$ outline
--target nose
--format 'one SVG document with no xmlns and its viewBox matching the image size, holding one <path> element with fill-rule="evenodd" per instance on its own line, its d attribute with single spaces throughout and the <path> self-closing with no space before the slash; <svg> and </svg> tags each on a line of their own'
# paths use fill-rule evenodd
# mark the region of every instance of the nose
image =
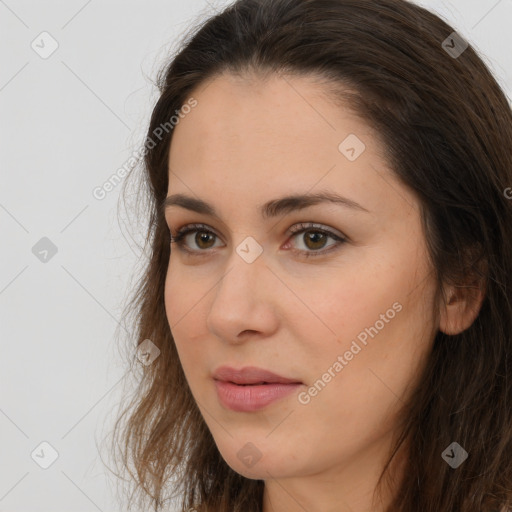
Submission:
<svg viewBox="0 0 512 512">
<path fill-rule="evenodd" d="M 263 254 L 251 263 L 244 261 L 234 250 L 226 271 L 216 286 L 215 294 L 207 318 L 207 328 L 216 336 L 229 343 L 240 343 L 255 336 L 266 337 L 271 335 L 277 329 L 278 321 L 276 314 L 276 306 L 278 299 L 278 289 L 282 285 L 267 266 Z"/>
</svg>

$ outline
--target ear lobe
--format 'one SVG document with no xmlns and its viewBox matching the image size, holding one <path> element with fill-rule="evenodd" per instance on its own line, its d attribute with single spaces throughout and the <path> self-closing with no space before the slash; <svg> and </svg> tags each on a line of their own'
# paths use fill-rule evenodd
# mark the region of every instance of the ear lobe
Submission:
<svg viewBox="0 0 512 512">
<path fill-rule="evenodd" d="M 485 296 L 485 288 L 480 280 L 471 286 L 449 286 L 447 294 L 449 300 L 440 304 L 440 315 L 439 330 L 448 335 L 455 335 L 461 333 L 472 325 L 479 313 Z"/>
</svg>

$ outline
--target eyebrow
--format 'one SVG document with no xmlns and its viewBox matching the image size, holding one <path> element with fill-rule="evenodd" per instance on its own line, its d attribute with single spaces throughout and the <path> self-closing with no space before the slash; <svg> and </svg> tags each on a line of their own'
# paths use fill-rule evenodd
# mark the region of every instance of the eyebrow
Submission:
<svg viewBox="0 0 512 512">
<path fill-rule="evenodd" d="M 290 212 L 304 209 L 317 204 L 326 203 L 334 203 L 352 209 L 371 213 L 357 202 L 332 192 L 326 192 L 291 195 L 269 201 L 259 207 L 260 214 L 264 218 L 271 218 L 286 214 Z M 213 206 L 200 199 L 188 196 L 184 194 L 174 194 L 165 198 L 162 204 L 162 209 L 164 213 L 167 208 L 174 205 L 221 220 L 219 215 Z"/>
</svg>

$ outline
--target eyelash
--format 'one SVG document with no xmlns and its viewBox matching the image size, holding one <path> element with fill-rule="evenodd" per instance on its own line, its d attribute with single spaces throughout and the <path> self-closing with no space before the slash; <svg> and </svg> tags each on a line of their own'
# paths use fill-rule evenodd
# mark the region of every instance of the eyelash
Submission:
<svg viewBox="0 0 512 512">
<path fill-rule="evenodd" d="M 311 232 L 324 234 L 338 242 L 325 250 L 314 250 L 308 251 L 291 249 L 294 253 L 299 254 L 307 258 L 321 256 L 331 252 L 332 250 L 336 250 L 339 246 L 347 241 L 347 239 L 336 234 L 330 230 L 317 228 L 317 224 L 299 223 L 296 228 L 290 232 L 290 236 L 298 235 L 309 231 Z M 193 256 L 208 256 L 209 250 L 192 250 L 186 247 L 184 243 L 184 239 L 188 234 L 199 231 L 210 234 L 216 237 L 218 236 L 206 226 L 202 224 L 191 224 L 180 228 L 175 236 L 170 235 L 171 243 L 176 243 L 181 250 L 186 252 Z"/>
</svg>

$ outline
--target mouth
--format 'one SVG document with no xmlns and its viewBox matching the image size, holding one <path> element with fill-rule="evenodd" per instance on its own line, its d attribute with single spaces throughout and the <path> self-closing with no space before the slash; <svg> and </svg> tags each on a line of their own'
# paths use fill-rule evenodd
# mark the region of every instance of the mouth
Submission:
<svg viewBox="0 0 512 512">
<path fill-rule="evenodd" d="M 253 413 L 268 406 L 273 403 L 284 399 L 303 386 L 299 383 L 271 383 L 267 382 L 249 383 L 236 383 L 229 381 L 214 380 L 215 386 L 220 404 L 227 409 L 237 412 Z"/>
<path fill-rule="evenodd" d="M 226 366 L 221 366 L 213 374 L 213 379 L 220 404 L 227 409 L 237 412 L 253 413 L 287 397 L 300 388 L 303 384 L 300 380 L 282 376 L 268 370 L 252 366 L 237 369 Z"/>
<path fill-rule="evenodd" d="M 301 384 L 303 383 L 299 380 L 282 376 L 268 370 L 252 366 L 245 367 L 240 369 L 236 369 L 228 366 L 221 366 L 214 372 L 213 376 L 214 380 L 233 384 L 241 386 L 257 386 L 279 384 Z"/>
<path fill-rule="evenodd" d="M 229 383 L 241 386 L 246 386 L 263 385 L 267 385 L 272 383 L 264 382 L 245 383 L 238 383 L 230 381 L 224 381 Z"/>
</svg>

